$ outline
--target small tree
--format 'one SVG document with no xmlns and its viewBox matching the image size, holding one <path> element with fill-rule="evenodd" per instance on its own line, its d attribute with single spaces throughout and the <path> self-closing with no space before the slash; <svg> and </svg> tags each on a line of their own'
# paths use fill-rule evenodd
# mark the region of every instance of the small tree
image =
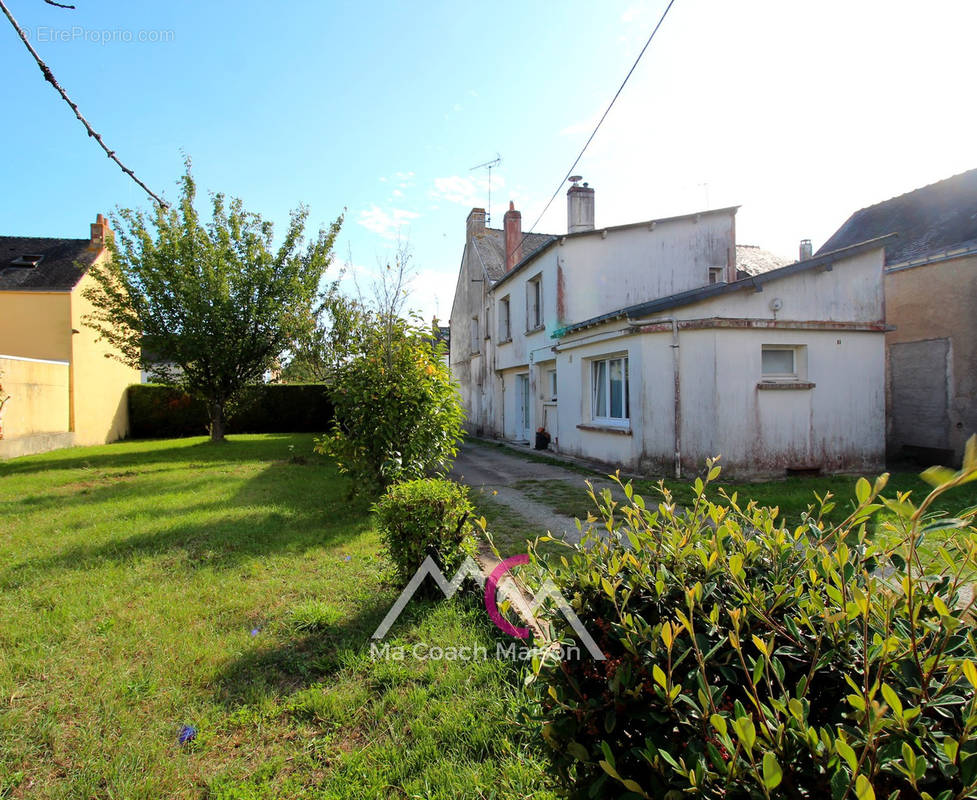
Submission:
<svg viewBox="0 0 977 800">
<path fill-rule="evenodd" d="M 317 441 L 317 449 L 336 457 L 341 470 L 351 475 L 360 490 L 375 491 L 396 481 L 415 479 L 444 469 L 456 453 L 461 437 L 464 416 L 455 384 L 442 360 L 443 346 L 436 343 L 427 329 L 404 321 L 375 315 L 365 330 L 360 352 L 338 366 L 334 394 L 335 420 L 332 432 Z"/>
<path fill-rule="evenodd" d="M 336 369 L 359 350 L 370 315 L 362 303 L 339 294 L 334 288 L 325 294 L 305 333 L 297 340 L 292 355 L 281 374 L 282 380 L 291 383 L 334 383 Z"/>
<path fill-rule="evenodd" d="M 244 209 L 241 199 L 226 200 L 223 194 L 212 195 L 212 220 L 203 225 L 195 208 L 196 188 L 187 162 L 179 204 L 170 210 L 158 206 L 151 221 L 141 212 L 122 208 L 112 222 L 117 235 L 108 242 L 112 258 L 90 269 L 96 284 L 84 293 L 95 309 L 83 319 L 119 352 L 121 361 L 147 370 L 161 382 L 179 385 L 207 402 L 212 442 L 223 441 L 226 408 L 247 385 L 256 383 L 290 345 L 308 329 L 322 277 L 332 261 L 332 245 L 343 221 L 341 216 L 306 245 L 303 236 L 308 210 L 303 206 L 292 212 L 283 244 L 273 251 L 273 224 Z M 143 343 L 151 343 L 151 352 L 144 351 Z"/>
</svg>

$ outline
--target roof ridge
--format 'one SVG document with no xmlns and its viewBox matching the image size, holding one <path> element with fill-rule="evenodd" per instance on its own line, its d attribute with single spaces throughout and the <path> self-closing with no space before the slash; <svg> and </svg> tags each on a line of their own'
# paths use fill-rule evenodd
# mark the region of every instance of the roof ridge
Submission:
<svg viewBox="0 0 977 800">
<path fill-rule="evenodd" d="M 867 211 L 913 194 L 962 177 L 972 173 L 977 173 L 977 168 L 972 168 L 916 188 L 893 196 L 881 201 L 863 207 L 853 212 L 850 218 Z"/>
</svg>

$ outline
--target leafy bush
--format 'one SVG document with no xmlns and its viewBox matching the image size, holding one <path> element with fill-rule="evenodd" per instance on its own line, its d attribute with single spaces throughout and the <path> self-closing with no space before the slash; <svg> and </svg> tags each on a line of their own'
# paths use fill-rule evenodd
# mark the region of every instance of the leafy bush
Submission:
<svg viewBox="0 0 977 800">
<path fill-rule="evenodd" d="M 473 511 L 467 488 L 445 479 L 419 479 L 392 485 L 373 507 L 381 539 L 396 570 L 398 579 L 406 580 L 410 578 L 428 554 L 432 555 L 445 571 L 455 571 L 466 554 L 473 551 L 470 521 Z"/>
<path fill-rule="evenodd" d="M 735 493 L 716 504 L 705 499 L 705 484 L 719 476 L 719 468 L 710 462 L 707 482 L 695 481 L 695 503 L 682 511 L 661 484 L 662 502 L 650 505 L 624 485 L 626 500 L 618 505 L 607 490 L 594 498 L 603 527 L 587 529 L 583 542 L 558 564 L 535 561 L 567 598 L 607 658 L 568 660 L 536 659 L 529 679 L 530 717 L 549 744 L 558 770 L 581 797 L 840 798 L 960 798 L 977 796 L 977 648 L 972 631 L 974 598 L 969 584 L 977 578 L 977 507 L 951 517 L 931 510 L 935 497 L 977 477 L 977 444 L 972 440 L 961 472 L 933 468 L 922 475 L 935 489 L 918 505 L 906 494 L 882 497 L 888 476 L 857 482 L 851 513 L 837 526 L 823 520 L 834 504 L 828 495 L 809 509 L 795 529 L 786 528 L 775 509 L 739 504 Z M 561 615 L 552 618 L 558 636 L 573 638 Z"/>
<path fill-rule="evenodd" d="M 233 433 L 320 432 L 332 418 L 332 405 L 329 388 L 319 385 L 264 384 L 250 387 L 242 392 L 238 401 L 229 408 L 227 431 Z M 130 434 L 131 438 L 163 438 L 207 434 L 208 414 L 206 403 L 175 387 L 153 384 L 141 384 L 128 387 Z"/>
<path fill-rule="evenodd" d="M 332 432 L 317 441 L 317 449 L 334 457 L 341 471 L 352 475 L 354 485 L 366 493 L 381 489 L 397 481 L 416 479 L 446 468 L 456 452 L 461 438 L 464 414 L 450 371 L 442 359 L 443 347 L 435 344 L 428 330 L 397 320 L 378 323 L 365 329 L 360 352 L 337 367 L 334 396 L 336 418 Z"/>
</svg>

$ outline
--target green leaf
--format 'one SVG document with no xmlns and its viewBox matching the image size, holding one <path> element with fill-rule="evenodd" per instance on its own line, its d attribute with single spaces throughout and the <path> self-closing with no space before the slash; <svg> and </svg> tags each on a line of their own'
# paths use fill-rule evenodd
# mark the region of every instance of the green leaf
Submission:
<svg viewBox="0 0 977 800">
<path fill-rule="evenodd" d="M 853 773 L 855 773 L 857 769 L 857 758 L 853 748 L 844 741 L 840 739 L 835 741 L 835 750 L 847 763 Z"/>
<path fill-rule="evenodd" d="M 932 486 L 937 487 L 941 486 L 951 481 L 956 477 L 956 473 L 952 470 L 948 468 L 939 466 L 933 466 L 923 471 L 920 476 L 924 481 Z"/>
<path fill-rule="evenodd" d="M 875 794 L 874 789 L 868 779 L 863 775 L 858 775 L 855 785 L 855 792 L 857 800 L 875 800 Z"/>
<path fill-rule="evenodd" d="M 769 789 L 772 789 L 779 785 L 782 779 L 782 770 L 775 756 L 770 752 L 766 752 L 763 757 L 762 764 L 764 785 Z"/>
<path fill-rule="evenodd" d="M 738 737 L 741 742 L 748 751 L 752 751 L 756 740 L 756 735 L 755 726 L 752 720 L 748 717 L 740 717 L 734 721 L 734 726 Z"/>
<path fill-rule="evenodd" d="M 856 483 L 855 492 L 856 490 L 856 496 L 860 505 L 866 503 L 871 495 L 871 484 L 864 477 L 860 477 Z"/>
<path fill-rule="evenodd" d="M 654 679 L 663 689 L 667 687 L 667 678 L 663 670 L 659 665 L 655 664 L 652 670 Z"/>
<path fill-rule="evenodd" d="M 717 714 L 712 714 L 710 717 L 710 721 L 715 730 L 723 736 L 727 735 L 727 724 L 725 718 Z"/>
<path fill-rule="evenodd" d="M 973 661 L 967 660 L 961 663 L 961 665 L 964 675 L 974 688 L 977 688 L 977 669 Z"/>
<path fill-rule="evenodd" d="M 599 762 L 600 767 L 609 775 L 613 778 L 620 781 L 621 779 L 615 768 L 610 765 L 607 761 L 602 759 Z"/>
<path fill-rule="evenodd" d="M 882 694 L 885 701 L 890 707 L 898 718 L 902 718 L 903 714 L 903 706 L 896 692 L 887 684 L 883 683 L 881 689 Z"/>
</svg>

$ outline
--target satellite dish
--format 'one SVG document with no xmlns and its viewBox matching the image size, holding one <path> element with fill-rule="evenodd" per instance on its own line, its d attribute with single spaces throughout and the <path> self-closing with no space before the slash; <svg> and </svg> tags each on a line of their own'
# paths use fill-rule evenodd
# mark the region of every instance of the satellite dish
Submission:
<svg viewBox="0 0 977 800">
<path fill-rule="evenodd" d="M 570 181 L 575 185 L 582 180 L 582 176 L 576 175 L 569 177 Z"/>
<path fill-rule="evenodd" d="M 769 307 L 772 312 L 776 312 L 780 311 L 783 306 L 783 301 L 779 298 L 774 298 L 769 302 Z"/>
</svg>

